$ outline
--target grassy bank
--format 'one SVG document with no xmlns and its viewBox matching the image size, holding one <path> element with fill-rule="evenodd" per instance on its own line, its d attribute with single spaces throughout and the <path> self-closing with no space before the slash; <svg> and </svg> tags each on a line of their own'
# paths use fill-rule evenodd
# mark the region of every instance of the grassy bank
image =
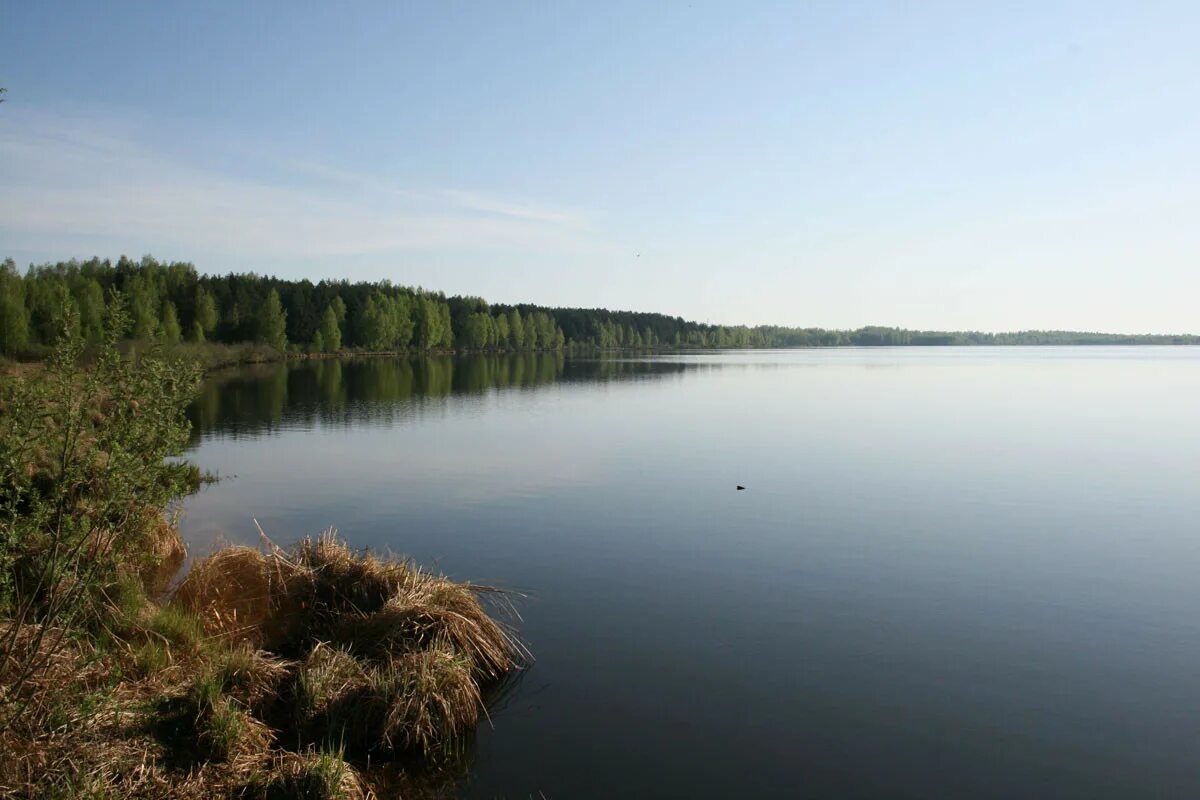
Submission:
<svg viewBox="0 0 1200 800">
<path fill-rule="evenodd" d="M 212 342 L 192 343 L 181 343 L 170 345 L 146 341 L 129 340 L 120 343 L 119 348 L 126 357 L 136 360 L 149 356 L 158 359 L 185 361 L 206 370 L 233 366 L 281 361 L 291 357 L 305 357 L 305 354 L 289 354 L 264 344 L 249 342 L 232 345 Z M 9 357 L 0 356 L 0 377 L 21 375 L 40 370 L 45 361 L 53 352 L 53 348 L 35 347 Z M 98 358 L 104 346 L 93 343 L 80 348 L 80 360 L 88 364 Z"/>
<path fill-rule="evenodd" d="M 178 459 L 188 435 L 183 410 L 200 377 L 195 363 L 135 352 L 122 354 L 111 336 L 90 365 L 80 369 L 81 347 L 63 341 L 41 370 L 13 374 L 0 383 L 0 754 L 0 796 L 24 798 L 195 797 L 332 798 L 437 796 L 461 778 L 472 737 L 492 693 L 526 663 L 528 655 L 503 617 L 510 609 L 503 594 L 427 572 L 410 562 L 356 551 L 331 532 L 284 549 L 264 540 L 261 548 L 230 547 L 195 561 L 183 580 L 173 580 L 185 556 L 172 519 L 180 498 L 194 486 L 195 470 Z M 123 330 L 118 311 L 110 329 Z"/>
</svg>

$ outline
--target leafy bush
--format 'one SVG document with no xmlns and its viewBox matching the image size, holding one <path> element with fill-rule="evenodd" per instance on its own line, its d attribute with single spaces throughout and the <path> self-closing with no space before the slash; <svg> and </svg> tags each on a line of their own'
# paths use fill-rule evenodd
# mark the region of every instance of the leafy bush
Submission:
<svg viewBox="0 0 1200 800">
<path fill-rule="evenodd" d="M 86 620 L 110 615 L 112 604 L 109 592 L 153 558 L 148 543 L 163 523 L 162 511 L 188 490 L 192 468 L 175 458 L 186 446 L 189 427 L 183 411 L 200 383 L 198 368 L 151 353 L 136 359 L 123 357 L 116 344 L 129 325 L 129 318 L 115 294 L 105 323 L 104 338 L 90 367 L 81 366 L 84 345 L 70 314 L 43 370 L 6 378 L 0 385 L 0 618 L 6 623 L 0 636 L 0 671 L 8 685 L 0 698 L 0 730 L 21 707 L 21 687 L 53 656 L 67 632 Z M 13 644 L 27 634 L 34 638 L 25 660 L 13 655 Z"/>
</svg>

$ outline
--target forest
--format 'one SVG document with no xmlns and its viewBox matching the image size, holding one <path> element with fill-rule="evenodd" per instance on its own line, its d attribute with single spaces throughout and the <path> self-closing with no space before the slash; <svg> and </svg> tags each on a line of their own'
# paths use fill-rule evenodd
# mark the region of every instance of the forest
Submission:
<svg viewBox="0 0 1200 800">
<path fill-rule="evenodd" d="M 64 333 L 87 343 L 100 340 L 106 308 L 118 294 L 131 313 L 128 339 L 165 343 L 258 343 L 276 351 L 305 353 L 425 351 L 524 351 L 572 349 L 743 348 L 866 346 L 1168 344 L 1200 344 L 1200 336 L 1038 331 L 1003 333 L 926 331 L 874 326 L 845 330 L 775 326 L 709 325 L 659 313 L 492 304 L 479 297 L 447 296 L 443 293 L 382 282 L 286 280 L 254 274 L 203 275 L 189 262 L 162 262 L 148 256 L 136 261 L 124 256 L 116 260 L 95 258 L 29 266 L 22 275 L 11 257 L 0 264 L 0 354 L 16 358 L 38 358 Z"/>
</svg>

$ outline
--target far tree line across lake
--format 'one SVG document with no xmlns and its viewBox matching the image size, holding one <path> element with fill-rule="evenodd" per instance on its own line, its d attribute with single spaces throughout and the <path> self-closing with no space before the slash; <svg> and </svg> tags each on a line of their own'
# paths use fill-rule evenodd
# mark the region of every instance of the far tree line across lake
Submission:
<svg viewBox="0 0 1200 800">
<path fill-rule="evenodd" d="M 383 282 L 285 280 L 253 274 L 202 275 L 188 262 L 165 263 L 148 256 L 136 261 L 123 256 L 115 262 L 96 258 L 30 266 L 22 276 L 11 258 L 0 264 L 0 354 L 12 357 L 38 355 L 64 333 L 88 341 L 100 340 L 105 309 L 112 292 L 123 294 L 132 318 L 128 338 L 162 343 L 211 342 L 229 345 L 253 342 L 284 352 L 332 353 L 347 350 L 370 352 L 472 350 L 556 350 L 566 348 L 638 349 L 670 347 L 731 348 L 874 346 L 1164 344 L 1200 344 L 1200 336 L 1042 331 L 1003 333 L 926 331 L 870 326 L 848 331 L 778 326 L 711 325 L 655 313 L 593 309 L 491 304 L 478 297 L 455 296 Z"/>
</svg>

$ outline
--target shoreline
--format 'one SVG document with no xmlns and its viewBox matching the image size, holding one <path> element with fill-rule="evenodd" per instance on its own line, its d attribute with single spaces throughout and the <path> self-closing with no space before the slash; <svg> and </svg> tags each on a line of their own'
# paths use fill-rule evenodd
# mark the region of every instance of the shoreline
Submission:
<svg viewBox="0 0 1200 800">
<path fill-rule="evenodd" d="M 123 353 L 111 344 L 83 358 L 82 344 L 63 339 L 42 366 L 19 369 L 0 385 L 0 507 L 6 523 L 0 545 L 0 753 L 0 796 L 18 798 L 129 797 L 361 800 L 378 796 L 428 796 L 459 785 L 469 768 L 470 744 L 494 694 L 533 662 L 518 635 L 512 597 L 497 588 L 453 580 L 407 559 L 352 548 L 331 529 L 284 549 L 263 537 L 260 547 L 226 546 L 192 562 L 179 580 L 187 549 L 176 524 L 177 502 L 194 490 L 199 470 L 182 459 L 190 429 L 184 414 L 202 380 L 201 365 L 155 351 Z"/>
</svg>

